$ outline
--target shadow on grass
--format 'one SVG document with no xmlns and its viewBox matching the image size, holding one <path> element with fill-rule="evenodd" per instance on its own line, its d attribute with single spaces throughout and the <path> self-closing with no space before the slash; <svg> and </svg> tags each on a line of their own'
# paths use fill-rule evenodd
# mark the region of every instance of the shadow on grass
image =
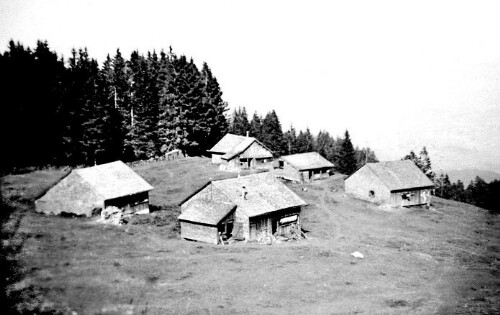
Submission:
<svg viewBox="0 0 500 315">
<path fill-rule="evenodd" d="M 31 235 L 24 233 L 17 233 L 17 229 L 26 209 L 17 207 L 8 203 L 2 198 L 0 202 L 0 225 L 1 229 L 0 260 L 0 310 L 2 314 L 64 314 L 68 312 L 68 308 L 63 310 L 54 304 L 46 301 L 44 297 L 45 293 L 42 289 L 32 285 L 23 285 L 22 281 L 28 271 L 23 271 L 23 267 L 17 256 L 21 250 L 25 239 Z M 15 233 L 24 238 L 20 240 L 15 240 Z"/>
</svg>

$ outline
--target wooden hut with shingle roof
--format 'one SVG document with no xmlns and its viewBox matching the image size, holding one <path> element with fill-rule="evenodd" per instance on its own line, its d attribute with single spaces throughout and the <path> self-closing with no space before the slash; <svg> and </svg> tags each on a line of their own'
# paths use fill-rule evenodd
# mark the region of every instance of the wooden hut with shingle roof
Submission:
<svg viewBox="0 0 500 315">
<path fill-rule="evenodd" d="M 103 164 L 91 167 L 73 170 L 69 174 L 37 200 L 35 202 L 36 211 L 48 214 L 58 214 L 65 213 L 79 215 L 84 215 L 89 217 L 103 209 L 110 206 L 114 206 L 129 212 L 133 213 L 144 210 L 149 210 L 149 192 L 154 188 L 129 167 L 121 161 L 116 161 L 109 163 Z"/>
<path fill-rule="evenodd" d="M 318 179 L 330 177 L 330 171 L 334 168 L 334 164 L 327 160 L 317 152 L 308 152 L 306 153 L 302 153 L 284 156 L 281 157 L 279 161 L 279 167 L 273 171 L 277 177 L 300 182 L 307 182 Z"/>
<path fill-rule="evenodd" d="M 373 163 L 368 163 L 361 168 L 345 180 L 345 192 L 350 195 L 356 198 L 380 204 L 388 204 L 392 206 L 410 206 L 430 203 L 430 190 L 435 187 L 432 181 L 410 160 L 404 160 L 400 161 L 396 161 Z"/>
<path fill-rule="evenodd" d="M 241 136 L 227 133 L 214 147 L 207 151 L 207 152 L 212 154 L 212 163 L 220 165 L 221 170 L 234 171 L 244 169 L 255 169 L 262 168 L 271 169 L 272 167 L 273 156 L 272 151 L 255 138 L 247 136 Z"/>
<path fill-rule="evenodd" d="M 236 205 L 231 203 L 223 202 L 219 202 L 212 200 L 193 200 L 184 210 L 178 218 L 181 226 L 181 237 L 185 239 L 189 239 L 217 244 L 219 240 L 219 232 L 227 235 L 231 231 L 234 220 L 234 212 Z"/>
<path fill-rule="evenodd" d="M 227 238 L 233 237 L 248 240 L 256 240 L 260 233 L 273 234 L 277 232 L 285 234 L 290 227 L 300 228 L 300 214 L 302 206 L 307 205 L 304 201 L 285 185 L 268 173 L 261 173 L 241 177 L 209 182 L 181 203 L 181 214 L 179 218 L 181 225 L 181 234 L 183 238 L 213 243 L 217 244 L 219 239 L 216 237 L 218 233 L 225 234 Z"/>
</svg>

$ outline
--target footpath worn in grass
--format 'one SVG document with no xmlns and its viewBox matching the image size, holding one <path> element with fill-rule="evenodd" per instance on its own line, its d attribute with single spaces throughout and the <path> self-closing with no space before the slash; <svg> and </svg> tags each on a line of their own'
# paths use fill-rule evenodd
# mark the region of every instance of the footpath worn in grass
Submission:
<svg viewBox="0 0 500 315">
<path fill-rule="evenodd" d="M 22 292 L 31 292 L 48 310 L 89 314 L 343 314 L 350 313 L 381 314 L 482 314 L 498 313 L 500 309 L 499 253 L 500 247 L 499 218 L 482 209 L 456 202 L 434 199 L 432 208 L 386 209 L 344 196 L 340 176 L 306 185 L 288 184 L 292 189 L 310 204 L 303 210 L 302 221 L 309 239 L 300 241 L 269 245 L 237 243 L 232 246 L 218 246 L 180 240 L 172 221 L 176 204 L 212 177 L 229 175 L 218 173 L 208 159 L 192 158 L 136 167 L 137 171 L 156 188 L 151 197 L 152 205 L 165 208 L 126 226 L 106 226 L 87 219 L 44 216 L 25 209 L 13 236 L 3 242 L 22 241 L 15 256 L 23 275 L 7 286 L 9 294 L 23 297 Z M 26 190 L 20 186 L 7 191 L 24 191 L 24 195 L 34 196 L 48 182 L 39 180 L 40 185 L 32 185 Z M 355 251 L 361 252 L 365 259 L 356 259 L 349 254 Z M 6 184 L 6 188 L 17 185 L 15 179 Z M 27 310 L 33 305 L 21 305 Z"/>
</svg>

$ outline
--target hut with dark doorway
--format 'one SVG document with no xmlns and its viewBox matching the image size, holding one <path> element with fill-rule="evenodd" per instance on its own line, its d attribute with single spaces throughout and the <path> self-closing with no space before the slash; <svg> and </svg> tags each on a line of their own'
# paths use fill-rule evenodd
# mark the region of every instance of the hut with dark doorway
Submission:
<svg viewBox="0 0 500 315">
<path fill-rule="evenodd" d="M 227 171 L 236 171 L 246 169 L 272 169 L 273 156 L 272 151 L 255 138 L 247 136 L 242 136 L 231 134 L 226 134 L 216 145 L 206 152 L 211 154 L 213 164 L 220 164 L 220 170 Z"/>
<path fill-rule="evenodd" d="M 149 192 L 154 188 L 129 167 L 121 161 L 117 161 L 109 163 L 103 164 L 91 167 L 73 170 L 69 174 L 53 187 L 46 192 L 42 197 L 35 201 L 35 207 L 36 211 L 48 214 L 70 214 L 89 217 L 100 212 L 104 208 L 114 206 L 123 210 L 124 212 L 133 213 L 141 211 L 149 211 Z"/>
<path fill-rule="evenodd" d="M 334 167 L 334 164 L 327 160 L 317 152 L 309 152 L 305 153 L 302 153 L 284 156 L 281 157 L 278 162 L 278 167 L 273 171 L 276 176 L 289 180 L 300 182 L 308 182 L 314 180 L 321 179 L 329 177 Z"/>
<path fill-rule="evenodd" d="M 276 233 L 285 234 L 292 230 L 300 232 L 300 215 L 302 207 L 307 204 L 285 185 L 269 173 L 259 173 L 230 179 L 211 181 L 194 193 L 181 203 L 181 214 L 179 218 L 181 225 L 181 234 L 183 238 L 191 239 L 213 243 L 213 235 L 217 232 L 226 233 L 226 238 L 233 237 L 237 239 L 254 241 L 263 235 L 269 236 Z M 217 214 L 211 214 L 216 209 Z M 206 219 L 207 215 L 211 219 Z M 189 221 L 190 225 L 185 225 Z"/>
<path fill-rule="evenodd" d="M 345 193 L 356 198 L 380 204 L 385 204 L 393 206 L 412 206 L 425 204 L 430 205 L 430 191 L 435 187 L 432 181 L 410 160 L 404 160 L 400 161 L 394 161 L 374 163 L 367 163 L 357 171 L 345 180 Z"/>
</svg>

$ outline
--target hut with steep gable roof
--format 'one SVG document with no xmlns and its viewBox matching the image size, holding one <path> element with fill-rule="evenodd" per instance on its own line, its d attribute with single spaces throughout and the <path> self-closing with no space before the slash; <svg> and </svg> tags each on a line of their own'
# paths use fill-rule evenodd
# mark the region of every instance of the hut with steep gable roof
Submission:
<svg viewBox="0 0 500 315">
<path fill-rule="evenodd" d="M 42 197 L 35 201 L 35 207 L 36 211 L 48 214 L 61 214 L 63 213 L 89 217 L 110 206 L 114 206 L 121 209 L 126 212 L 134 213 L 140 211 L 149 210 L 149 192 L 154 188 L 129 167 L 121 161 L 114 162 L 98 165 L 91 167 L 73 170 L 69 174 L 53 187 L 46 192 Z"/>
<path fill-rule="evenodd" d="M 305 153 L 302 153 L 284 156 L 279 159 L 279 164 L 278 168 L 274 170 L 274 174 L 279 177 L 289 180 L 301 182 L 307 182 L 318 179 L 326 178 L 330 176 L 330 172 L 334 168 L 334 164 L 327 160 L 317 152 L 309 152 Z"/>
<path fill-rule="evenodd" d="M 345 180 L 345 193 L 356 198 L 380 204 L 387 204 L 393 206 L 411 206 L 425 204 L 430 204 L 430 190 L 435 187 L 433 182 L 410 160 L 404 160 L 400 161 L 394 161 L 374 163 L 367 163 L 361 168 Z"/>
<path fill-rule="evenodd" d="M 214 237 L 219 233 L 224 234 L 227 238 L 231 237 L 248 240 L 257 240 L 258 236 L 263 233 L 269 235 L 276 233 L 286 233 L 290 228 L 300 229 L 300 218 L 301 208 L 307 204 L 285 185 L 268 173 L 260 173 L 231 179 L 211 181 L 195 192 L 181 203 L 181 214 L 179 218 L 181 226 L 181 234 L 182 238 L 212 243 L 217 243 L 218 239 Z"/>
<path fill-rule="evenodd" d="M 271 169 L 272 167 L 273 156 L 272 151 L 254 137 L 234 135 L 228 133 L 213 147 L 209 150 L 207 152 L 212 154 L 212 162 L 215 164 L 219 164 L 221 170 L 230 171 L 235 171 L 245 169 Z"/>
</svg>

